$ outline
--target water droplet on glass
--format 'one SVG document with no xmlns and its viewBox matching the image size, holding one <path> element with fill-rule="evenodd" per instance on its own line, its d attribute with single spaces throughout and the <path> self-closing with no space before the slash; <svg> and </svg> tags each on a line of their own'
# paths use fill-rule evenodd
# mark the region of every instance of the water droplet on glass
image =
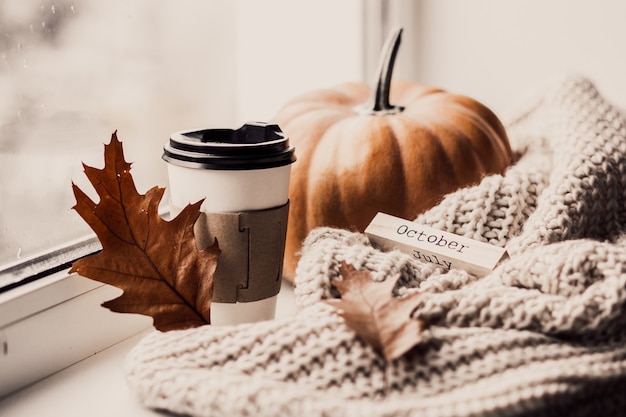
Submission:
<svg viewBox="0 0 626 417">
<path fill-rule="evenodd" d="M 46 22 L 44 21 L 42 21 L 41 24 L 42 29 L 45 29 L 46 27 Z"/>
<path fill-rule="evenodd" d="M 71 5 L 70 6 L 70 10 L 74 15 L 76 12 L 73 4 Z"/>
<path fill-rule="evenodd" d="M 55 5 L 53 4 L 50 9 L 51 9 L 52 14 L 55 14 L 56 12 Z"/>
<path fill-rule="evenodd" d="M 22 255 L 22 248 L 20 247 L 19 246 L 16 256 L 17 259 L 21 259 Z"/>
</svg>

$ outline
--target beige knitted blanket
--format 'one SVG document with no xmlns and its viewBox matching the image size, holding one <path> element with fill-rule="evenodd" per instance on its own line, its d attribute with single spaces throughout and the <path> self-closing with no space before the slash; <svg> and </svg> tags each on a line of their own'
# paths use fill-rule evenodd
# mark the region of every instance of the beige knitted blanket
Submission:
<svg viewBox="0 0 626 417">
<path fill-rule="evenodd" d="M 626 118 L 604 100 L 589 80 L 570 76 L 528 101 L 507 125 L 513 146 L 520 159 L 502 175 L 487 176 L 480 184 L 448 195 L 439 205 L 416 218 L 416 222 L 500 246 L 506 246 L 510 258 L 482 280 L 459 270 L 443 271 L 398 252 L 384 253 L 372 247 L 362 234 L 326 228 L 313 231 L 306 240 L 295 281 L 299 312 L 295 317 L 249 325 L 198 328 L 190 330 L 150 334 L 136 346 L 127 359 L 127 381 L 145 406 L 193 416 L 549 416 L 626 416 Z M 424 294 L 414 316 L 429 323 L 423 342 L 400 359 L 387 363 L 378 356 L 322 300 L 336 294 L 330 283 L 338 276 L 338 265 L 344 260 L 359 268 L 369 268 L 377 281 L 402 273 L 397 296 L 418 289 Z"/>
</svg>

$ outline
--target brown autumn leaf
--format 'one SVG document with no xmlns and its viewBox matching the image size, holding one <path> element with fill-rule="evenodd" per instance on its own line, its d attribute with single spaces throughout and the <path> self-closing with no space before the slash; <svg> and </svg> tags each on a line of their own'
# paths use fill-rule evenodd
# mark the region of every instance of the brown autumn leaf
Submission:
<svg viewBox="0 0 626 417">
<path fill-rule="evenodd" d="M 75 183 L 71 184 L 77 202 L 73 208 L 88 223 L 99 239 L 103 249 L 100 253 L 75 261 L 70 271 L 95 280 L 121 288 L 124 292 L 118 297 L 101 305 L 118 313 L 136 313 L 151 316 L 157 329 L 163 331 L 193 327 L 209 323 L 209 316 L 213 287 L 213 278 L 220 251 L 216 242 L 203 250 L 198 250 L 193 231 L 193 226 L 200 214 L 201 201 L 187 206 L 174 219 L 167 221 L 159 216 L 158 207 L 165 189 L 153 186 L 146 194 L 138 194 L 130 172 L 131 164 L 125 161 L 121 142 L 114 131 L 109 144 L 104 149 L 105 164 L 103 169 L 97 169 L 83 164 L 84 171 L 100 198 L 98 204 L 91 200 Z"/>
<path fill-rule="evenodd" d="M 392 291 L 400 275 L 392 277 L 380 282 L 373 281 L 369 271 L 365 270 L 358 271 L 351 265 L 344 262 L 340 265 L 340 272 L 342 279 L 333 282 L 341 294 L 341 299 L 326 300 L 328 303 L 336 307 L 348 326 L 388 360 L 397 359 L 421 341 L 421 332 L 424 327 L 422 322 L 411 318 L 411 313 L 416 309 L 416 300 L 421 294 L 415 293 L 403 298 L 397 298 L 393 296 Z"/>
</svg>

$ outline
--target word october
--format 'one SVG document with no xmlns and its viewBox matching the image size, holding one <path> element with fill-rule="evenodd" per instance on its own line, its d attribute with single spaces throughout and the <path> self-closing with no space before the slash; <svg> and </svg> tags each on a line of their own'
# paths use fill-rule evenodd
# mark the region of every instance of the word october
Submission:
<svg viewBox="0 0 626 417">
<path fill-rule="evenodd" d="M 443 234 L 439 235 L 432 234 L 428 234 L 422 231 L 411 229 L 406 225 L 400 225 L 396 231 L 398 235 L 405 235 L 409 238 L 414 238 L 420 242 L 426 242 L 439 247 L 446 248 L 459 253 L 463 253 L 463 249 L 470 247 L 468 246 L 453 240 L 450 241 L 446 240 Z"/>
</svg>

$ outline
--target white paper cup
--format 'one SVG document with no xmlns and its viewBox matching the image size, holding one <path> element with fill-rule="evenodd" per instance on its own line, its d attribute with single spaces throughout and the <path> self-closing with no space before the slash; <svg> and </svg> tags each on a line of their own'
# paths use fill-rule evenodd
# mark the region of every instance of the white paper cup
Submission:
<svg viewBox="0 0 626 417">
<path fill-rule="evenodd" d="M 295 160 L 294 149 L 278 126 L 262 123 L 247 123 L 237 130 L 225 129 L 213 129 L 175 132 L 164 148 L 163 160 L 167 161 L 172 213 L 204 198 L 201 209 L 205 217 L 198 221 L 195 230 L 200 246 L 210 244 L 217 238 L 221 251 L 215 278 L 213 300 L 211 306 L 211 324 L 222 325 L 274 319 L 277 294 L 268 295 L 280 286 L 287 219 L 288 194 L 291 165 Z"/>
</svg>

